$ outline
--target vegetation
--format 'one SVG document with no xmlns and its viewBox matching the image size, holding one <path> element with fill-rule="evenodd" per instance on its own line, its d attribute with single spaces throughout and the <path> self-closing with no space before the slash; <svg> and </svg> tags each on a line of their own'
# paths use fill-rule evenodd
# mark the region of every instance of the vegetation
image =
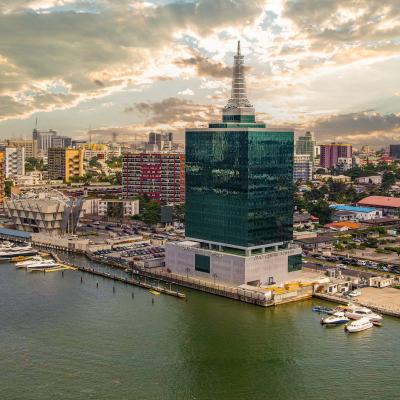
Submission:
<svg viewBox="0 0 400 400">
<path fill-rule="evenodd" d="M 133 219 L 140 220 L 148 224 L 153 225 L 159 223 L 161 220 L 161 206 L 159 202 L 152 200 L 146 195 L 138 197 L 140 206 L 139 215 L 134 216 Z"/>
<path fill-rule="evenodd" d="M 110 168 L 122 168 L 122 156 L 118 157 L 115 157 L 111 159 L 106 161 L 107 166 Z"/>
<path fill-rule="evenodd" d="M 11 190 L 14 185 L 13 181 L 11 180 L 6 180 L 5 183 L 4 188 L 5 192 L 5 196 L 8 197 L 12 196 L 11 195 Z"/>
<path fill-rule="evenodd" d="M 31 158 L 27 158 L 25 161 L 25 170 L 26 172 L 39 171 L 43 171 L 47 170 L 47 165 L 45 165 L 42 159 Z"/>
</svg>

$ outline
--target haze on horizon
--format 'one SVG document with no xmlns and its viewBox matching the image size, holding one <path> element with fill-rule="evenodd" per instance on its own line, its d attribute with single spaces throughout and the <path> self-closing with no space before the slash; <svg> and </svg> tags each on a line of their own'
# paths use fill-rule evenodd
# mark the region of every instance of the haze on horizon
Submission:
<svg viewBox="0 0 400 400">
<path fill-rule="evenodd" d="M 52 128 L 63 134 L 83 138 L 90 125 L 99 138 L 106 140 L 114 130 L 127 139 L 155 130 L 170 130 L 181 133 L 185 127 L 202 124 L 219 117 L 220 110 L 229 97 L 233 56 L 239 38 L 248 69 L 247 80 L 249 98 L 261 119 L 270 125 L 291 125 L 299 131 L 314 130 L 320 141 L 342 141 L 379 146 L 400 140 L 400 2 L 396 0 L 251 0 L 152 0 L 144 1 L 122 0 L 0 0 L 0 137 L 29 137 L 37 117 L 40 130 Z"/>
</svg>

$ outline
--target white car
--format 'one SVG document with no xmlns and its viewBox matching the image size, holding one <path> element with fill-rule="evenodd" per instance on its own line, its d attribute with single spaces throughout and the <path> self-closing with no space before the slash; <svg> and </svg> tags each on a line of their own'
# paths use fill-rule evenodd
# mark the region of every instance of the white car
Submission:
<svg viewBox="0 0 400 400">
<path fill-rule="evenodd" d="M 350 298 L 351 297 L 357 297 L 361 295 L 361 291 L 359 290 L 355 290 L 349 293 Z"/>
<path fill-rule="evenodd" d="M 337 264 L 336 267 L 342 269 L 347 269 L 347 266 L 343 264 Z"/>
</svg>

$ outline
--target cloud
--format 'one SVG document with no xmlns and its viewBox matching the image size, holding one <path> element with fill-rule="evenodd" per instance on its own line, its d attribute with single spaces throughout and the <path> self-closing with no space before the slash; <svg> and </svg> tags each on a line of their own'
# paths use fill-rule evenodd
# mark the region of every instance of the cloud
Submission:
<svg viewBox="0 0 400 400">
<path fill-rule="evenodd" d="M 232 67 L 229 67 L 220 62 L 213 61 L 212 59 L 203 56 L 193 51 L 193 56 L 189 58 L 175 60 L 175 64 L 180 67 L 194 67 L 198 76 L 201 77 L 224 78 L 232 78 Z"/>
<path fill-rule="evenodd" d="M 153 5 L 142 2 L 102 0 L 91 2 L 80 0 L 37 0 L 28 1 L 0 1 L 0 37 L 7 39 L 0 41 L 0 56 L 6 63 L 0 62 L 0 103 L 9 104 L 2 96 L 10 96 L 16 99 L 22 91 L 33 91 L 35 85 L 45 81 L 63 80 L 68 88 L 68 95 L 83 100 L 106 95 L 127 86 L 139 86 L 154 81 L 171 79 L 168 75 L 160 72 L 155 61 L 174 64 L 170 57 L 171 51 L 177 55 L 185 53 L 181 49 L 186 47 L 176 42 L 176 37 L 186 31 L 205 36 L 214 31 L 234 24 L 239 27 L 248 24 L 262 13 L 264 1 L 228 0 L 198 0 L 191 2 L 174 1 L 159 5 Z M 22 104 L 17 115 L 14 107 L 2 106 L 2 119 L 26 116 L 35 111 L 46 111 L 48 107 L 40 108 L 41 101 L 37 101 L 26 107 Z M 201 73 L 222 74 L 224 70 L 219 64 L 197 58 L 193 60 Z M 55 97 L 54 107 L 69 107 L 72 103 L 61 104 Z"/>
<path fill-rule="evenodd" d="M 188 88 L 184 90 L 177 93 L 180 95 L 192 96 L 194 95 L 194 91 L 189 88 Z"/>
<path fill-rule="evenodd" d="M 375 145 L 387 143 L 388 138 L 396 137 L 400 138 L 400 114 L 388 114 L 382 115 L 381 113 L 369 111 L 353 113 L 333 115 L 326 117 L 316 119 L 313 124 L 312 129 L 316 132 L 317 136 L 320 141 L 344 140 L 355 144 L 366 143 Z"/>
<path fill-rule="evenodd" d="M 194 103 L 193 101 L 174 97 L 170 97 L 158 102 L 139 102 L 130 107 L 125 108 L 124 112 L 128 113 L 131 112 L 138 113 L 142 115 L 146 118 L 145 122 L 145 126 L 169 125 L 179 127 L 186 125 L 189 123 L 196 124 L 208 121 L 218 114 L 214 106 L 210 105 Z"/>
</svg>

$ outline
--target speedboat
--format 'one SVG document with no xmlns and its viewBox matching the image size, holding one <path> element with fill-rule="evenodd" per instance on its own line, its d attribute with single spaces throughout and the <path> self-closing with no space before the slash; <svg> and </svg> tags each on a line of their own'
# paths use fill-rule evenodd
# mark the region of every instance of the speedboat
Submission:
<svg viewBox="0 0 400 400">
<path fill-rule="evenodd" d="M 44 261 L 34 262 L 32 263 L 25 266 L 25 267 L 28 271 L 33 270 L 43 269 L 48 268 L 52 268 L 58 266 L 58 265 L 55 261 L 51 260 L 42 260 Z"/>
<path fill-rule="evenodd" d="M 43 260 L 43 258 L 39 256 L 35 256 L 29 259 L 30 260 L 25 260 L 20 262 L 16 262 L 15 265 L 15 266 L 19 268 L 28 266 L 34 262 L 44 261 Z"/>
<path fill-rule="evenodd" d="M 351 322 L 346 326 L 346 330 L 351 333 L 355 332 L 359 332 L 373 327 L 373 324 L 370 319 L 366 317 L 361 318 Z"/>
<path fill-rule="evenodd" d="M 365 307 L 361 307 L 353 306 L 345 313 L 345 316 L 351 319 L 356 320 L 365 317 L 372 321 L 378 322 L 382 321 L 383 317 L 380 315 L 375 313 L 369 309 Z"/>
<path fill-rule="evenodd" d="M 326 325 L 338 325 L 346 323 L 350 321 L 350 319 L 349 318 L 345 316 L 345 313 L 341 311 L 338 311 L 333 314 L 327 317 L 321 319 L 321 324 Z"/>
<path fill-rule="evenodd" d="M 322 306 L 314 306 L 312 309 L 312 311 L 322 313 L 328 314 L 331 313 L 332 309 Z"/>
</svg>

